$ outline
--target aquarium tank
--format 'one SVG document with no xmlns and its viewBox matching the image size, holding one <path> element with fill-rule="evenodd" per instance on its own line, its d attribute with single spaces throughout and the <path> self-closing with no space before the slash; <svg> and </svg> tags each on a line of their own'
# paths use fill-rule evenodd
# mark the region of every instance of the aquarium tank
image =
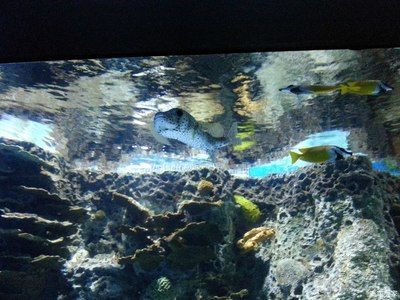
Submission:
<svg viewBox="0 0 400 300">
<path fill-rule="evenodd" d="M 100 299 L 176 300 L 299 299 L 400 299 L 400 77 L 400 48 L 359 50 L 328 50 L 202 55 L 139 57 L 12 63 L 0 64 L 0 299 Z"/>
</svg>

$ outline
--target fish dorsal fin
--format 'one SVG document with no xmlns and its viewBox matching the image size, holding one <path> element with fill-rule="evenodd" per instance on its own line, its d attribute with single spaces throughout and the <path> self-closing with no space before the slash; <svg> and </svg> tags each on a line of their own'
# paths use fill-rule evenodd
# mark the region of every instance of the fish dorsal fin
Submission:
<svg viewBox="0 0 400 300">
<path fill-rule="evenodd" d="M 305 153 L 311 148 L 299 148 L 298 151 L 300 151 L 301 153 Z"/>
<path fill-rule="evenodd" d="M 320 151 L 324 151 L 333 146 L 325 145 L 324 145 L 322 146 L 316 146 L 305 148 L 299 148 L 298 150 L 303 154 L 304 154 L 311 151 L 313 152 L 318 151 L 316 152 Z"/>
<path fill-rule="evenodd" d="M 225 130 L 221 123 L 203 123 L 205 124 L 201 124 L 202 130 L 206 132 L 212 136 L 216 138 L 220 138 L 224 137 L 225 131 Z"/>
<path fill-rule="evenodd" d="M 171 146 L 171 144 L 168 139 L 159 134 L 155 131 L 153 123 L 152 122 L 149 124 L 149 128 L 153 136 L 159 143 L 164 144 L 170 146 Z"/>
<path fill-rule="evenodd" d="M 349 80 L 345 82 L 345 85 L 351 88 L 351 91 L 359 91 L 361 90 L 360 81 L 350 80 Z"/>
<path fill-rule="evenodd" d="M 354 86 L 358 83 L 354 80 L 350 79 L 351 80 L 347 80 L 344 84 L 346 84 L 348 86 Z"/>
</svg>

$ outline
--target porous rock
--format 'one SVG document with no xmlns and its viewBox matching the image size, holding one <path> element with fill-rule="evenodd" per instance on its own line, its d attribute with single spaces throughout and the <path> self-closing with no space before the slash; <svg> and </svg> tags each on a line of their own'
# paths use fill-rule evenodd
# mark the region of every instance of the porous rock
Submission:
<svg viewBox="0 0 400 300">
<path fill-rule="evenodd" d="M 390 175 L 373 171 L 367 158 L 355 157 L 333 163 L 314 165 L 283 175 L 274 175 L 261 179 L 234 178 L 226 171 L 203 169 L 183 173 L 167 172 L 162 174 L 124 175 L 73 171 L 61 160 L 35 150 L 34 155 L 51 162 L 51 175 L 43 173 L 44 164 L 27 154 L 13 154 L 14 148 L 5 149 L 0 152 L 19 161 L 15 168 L 0 166 L 1 179 L 0 184 L 8 187 L 0 189 L 1 217 L 2 222 L 0 258 L 2 262 L 1 278 L 9 280 L 9 285 L 0 285 L 0 297 L 6 298 L 79 299 L 143 299 L 147 288 L 159 278 L 169 277 L 177 299 L 241 299 L 344 299 L 355 297 L 361 299 L 398 299 L 400 282 L 399 232 L 400 181 Z M 241 226 L 239 211 L 233 201 L 233 194 L 241 195 L 256 205 L 262 213 L 256 226 L 276 229 L 275 237 L 244 254 L 236 246 L 236 242 L 255 225 Z M 212 193 L 201 195 L 197 188 L 201 179 L 213 183 Z M 24 152 L 34 151 L 24 144 Z M 95 217 L 98 211 L 104 212 Z"/>
</svg>

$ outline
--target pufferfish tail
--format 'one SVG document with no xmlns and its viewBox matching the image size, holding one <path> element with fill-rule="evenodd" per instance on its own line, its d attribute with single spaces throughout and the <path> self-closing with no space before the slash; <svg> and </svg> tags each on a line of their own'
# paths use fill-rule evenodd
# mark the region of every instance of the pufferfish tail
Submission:
<svg viewBox="0 0 400 300">
<path fill-rule="evenodd" d="M 227 134 L 227 139 L 229 142 L 229 144 L 236 145 L 241 143 L 243 141 L 237 137 L 238 131 L 238 124 L 237 122 L 233 122 Z"/>
<path fill-rule="evenodd" d="M 290 151 L 289 153 L 291 157 L 292 163 L 293 165 L 300 157 L 302 155 L 293 151 Z"/>
<path fill-rule="evenodd" d="M 238 134 L 237 123 L 238 122 L 234 122 L 231 126 L 228 131 L 224 136 L 225 137 L 220 138 L 217 143 L 214 144 L 214 148 L 219 149 L 225 147 L 229 145 L 237 145 L 241 143 L 243 141 L 235 136 Z M 210 155 L 210 151 L 208 151 L 209 153 Z M 216 150 L 211 150 L 214 151 Z"/>
</svg>

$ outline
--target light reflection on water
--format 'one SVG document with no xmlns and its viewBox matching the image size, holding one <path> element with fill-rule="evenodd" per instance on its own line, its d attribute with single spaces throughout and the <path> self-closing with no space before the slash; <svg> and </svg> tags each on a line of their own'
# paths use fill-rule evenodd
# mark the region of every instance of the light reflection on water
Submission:
<svg viewBox="0 0 400 300">
<path fill-rule="evenodd" d="M 23 141 L 32 143 L 45 150 L 52 153 L 56 153 L 55 142 L 51 135 L 54 125 L 41 123 L 27 119 L 21 119 L 7 114 L 1 115 L 0 124 L 0 137 L 11 140 L 19 141 Z"/>
<path fill-rule="evenodd" d="M 287 171 L 296 167 L 287 165 L 287 155 L 290 148 L 328 143 L 350 148 L 355 152 L 365 153 L 374 160 L 400 156 L 400 80 L 400 49 L 373 49 L 363 51 L 341 50 L 263 53 L 199 56 L 131 58 L 0 65 L 0 112 L 3 117 L 0 121 L 1 136 L 10 139 L 32 142 L 46 150 L 58 153 L 76 165 L 101 168 L 107 165 L 121 172 L 144 172 L 206 167 L 212 164 L 203 153 L 191 149 L 177 142 L 168 147 L 154 140 L 149 126 L 155 113 L 177 107 L 185 109 L 201 122 L 220 122 L 227 126 L 236 121 L 243 128 L 250 124 L 251 132 L 239 132 L 248 143 L 248 147 L 228 148 L 220 152 L 218 166 L 244 175 L 256 165 L 273 165 L 277 171 Z M 292 94 L 279 93 L 278 89 L 291 84 L 334 84 L 350 79 L 381 79 L 389 82 L 395 89 L 391 94 L 375 97 L 346 95 L 308 96 L 298 97 Z M 339 135 L 339 131 L 346 132 L 346 137 Z M 333 136 L 323 136 L 329 133 Z"/>
</svg>

